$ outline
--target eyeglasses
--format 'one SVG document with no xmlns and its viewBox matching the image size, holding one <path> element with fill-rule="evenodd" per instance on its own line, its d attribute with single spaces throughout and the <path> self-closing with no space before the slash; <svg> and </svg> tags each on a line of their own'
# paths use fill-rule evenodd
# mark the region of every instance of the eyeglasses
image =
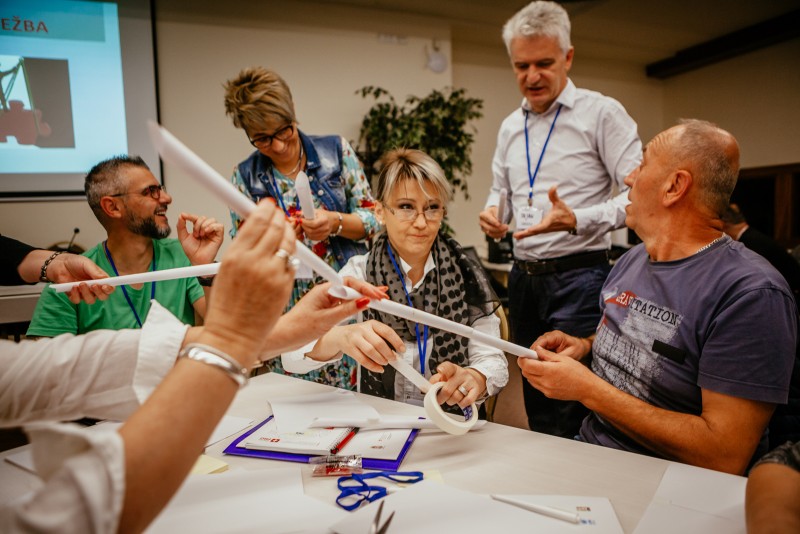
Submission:
<svg viewBox="0 0 800 534">
<path fill-rule="evenodd" d="M 387 205 L 386 204 L 386 209 L 392 213 L 399 220 L 403 222 L 408 222 L 415 221 L 419 215 L 421 212 L 423 214 L 426 221 L 434 222 L 439 221 L 443 218 L 446 212 L 446 208 L 440 207 L 426 209 L 420 212 L 415 209 L 407 208 L 393 208 Z"/>
<path fill-rule="evenodd" d="M 260 135 L 254 138 L 250 138 L 249 134 L 246 134 L 250 143 L 255 147 L 259 149 L 265 149 L 269 148 L 274 140 L 276 139 L 282 142 L 288 141 L 294 133 L 294 124 L 289 124 L 277 130 L 271 135 Z"/>
<path fill-rule="evenodd" d="M 118 197 L 122 196 L 140 194 L 143 196 L 149 195 L 152 199 L 158 200 L 162 192 L 166 194 L 166 188 L 161 185 L 151 185 L 138 192 L 130 192 L 114 194 L 108 196 L 114 197 Z"/>
</svg>

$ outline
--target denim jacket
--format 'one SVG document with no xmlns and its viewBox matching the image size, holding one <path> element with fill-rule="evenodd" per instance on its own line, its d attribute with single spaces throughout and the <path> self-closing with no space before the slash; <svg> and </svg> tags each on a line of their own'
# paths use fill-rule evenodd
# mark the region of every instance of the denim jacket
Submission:
<svg viewBox="0 0 800 534">
<path fill-rule="evenodd" d="M 298 131 L 307 159 L 307 173 L 313 194 L 327 210 L 343 213 L 350 213 L 346 199 L 345 182 L 342 178 L 342 141 L 340 136 L 308 136 Z M 251 198 L 256 202 L 266 197 L 274 197 L 273 186 L 273 168 L 271 160 L 256 150 L 244 161 L 238 165 L 238 171 Z M 353 256 L 366 253 L 367 249 L 366 243 L 340 237 L 328 237 L 331 249 L 341 267 Z M 371 233 L 367 227 L 367 236 Z"/>
</svg>

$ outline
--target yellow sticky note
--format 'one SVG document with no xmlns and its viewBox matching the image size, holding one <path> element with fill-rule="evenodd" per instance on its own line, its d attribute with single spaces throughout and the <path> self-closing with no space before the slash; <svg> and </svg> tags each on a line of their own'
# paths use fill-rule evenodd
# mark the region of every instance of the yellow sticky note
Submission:
<svg viewBox="0 0 800 534">
<path fill-rule="evenodd" d="M 220 473 L 226 471 L 229 467 L 227 463 L 216 458 L 203 454 L 198 459 L 189 474 L 207 474 Z"/>
</svg>

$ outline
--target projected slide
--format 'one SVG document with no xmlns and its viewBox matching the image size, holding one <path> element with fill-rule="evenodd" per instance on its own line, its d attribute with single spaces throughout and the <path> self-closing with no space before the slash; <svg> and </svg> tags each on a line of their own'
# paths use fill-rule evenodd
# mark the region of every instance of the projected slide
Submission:
<svg viewBox="0 0 800 534">
<path fill-rule="evenodd" d="M 118 10 L 116 3 L 67 0 L 4 0 L 0 5 L 0 181 L 4 192 L 17 190 L 50 192 L 75 191 L 80 184 L 74 178 L 85 173 L 95 163 L 112 155 L 128 152 L 128 146 Z"/>
</svg>

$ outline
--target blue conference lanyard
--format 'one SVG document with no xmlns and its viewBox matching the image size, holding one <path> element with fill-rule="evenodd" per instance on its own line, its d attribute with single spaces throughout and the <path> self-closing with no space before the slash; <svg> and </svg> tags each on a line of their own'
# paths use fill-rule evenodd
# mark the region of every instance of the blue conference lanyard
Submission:
<svg viewBox="0 0 800 534">
<path fill-rule="evenodd" d="M 129 306 L 133 313 L 139 327 L 142 328 L 142 323 L 129 295 L 124 285 L 122 285 L 122 291 Z M 120 276 L 118 272 L 111 254 L 107 246 L 107 241 L 104 241 L 103 244 L 106 255 L 116 276 Z M 151 300 L 155 299 L 156 283 L 154 280 L 151 284 Z M 151 271 L 155 271 L 156 267 L 155 246 L 153 248 L 153 258 Z"/>
<path fill-rule="evenodd" d="M 285 205 L 284 201 L 277 185 L 277 180 L 272 176 L 270 180 L 267 181 L 267 184 L 272 194 L 275 199 L 280 205 L 286 216 L 289 217 L 289 212 Z M 299 200 L 298 203 L 299 206 Z"/>
<path fill-rule="evenodd" d="M 419 354 L 421 375 L 425 376 L 425 357 L 427 349 L 428 335 L 429 330 L 427 325 L 424 326 L 423 333 L 424 341 L 420 340 L 419 324 L 415 324 L 416 338 Z M 409 306 L 413 308 L 414 306 L 411 298 L 405 286 L 404 277 L 396 261 L 389 243 L 387 239 L 387 249 L 395 271 L 400 279 Z"/>
<path fill-rule="evenodd" d="M 531 174 L 531 162 L 529 146 L 529 135 L 527 126 L 529 110 L 523 110 L 525 115 L 525 122 L 524 127 L 526 151 L 527 165 L 530 186 L 528 200 L 528 205 L 532 207 L 533 188 L 534 182 L 537 176 L 546 150 L 557 120 L 563 105 L 564 104 L 560 104 L 555 115 L 540 155 L 534 172 Z"/>
</svg>

